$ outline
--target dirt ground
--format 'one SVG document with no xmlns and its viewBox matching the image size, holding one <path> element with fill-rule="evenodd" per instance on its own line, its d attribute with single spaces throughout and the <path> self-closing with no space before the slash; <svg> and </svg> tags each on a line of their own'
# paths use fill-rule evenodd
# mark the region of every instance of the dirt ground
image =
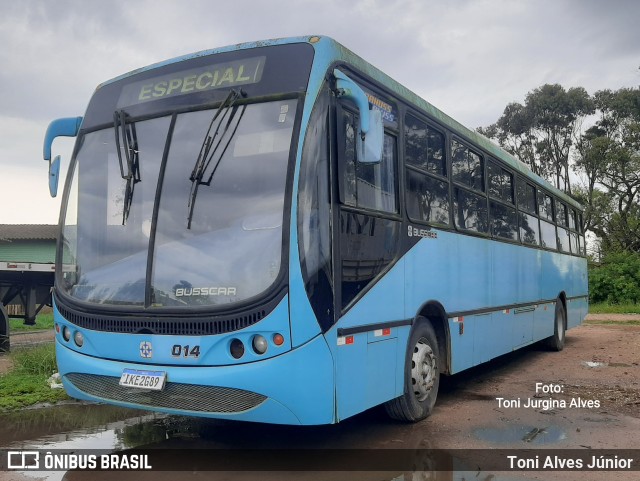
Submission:
<svg viewBox="0 0 640 481">
<path fill-rule="evenodd" d="M 209 425 L 206 438 L 169 440 L 157 447 L 236 448 L 244 448 L 248 438 L 258 447 L 287 448 L 291 443 L 300 448 L 322 447 L 383 449 L 387 448 L 464 450 L 489 448 L 550 449 L 638 449 L 640 445 L 640 326 L 620 324 L 586 324 L 568 331 L 563 352 L 550 352 L 537 345 L 520 350 L 454 376 L 442 378 L 439 398 L 432 417 L 415 424 L 397 423 L 388 419 L 381 408 L 376 408 L 337 425 L 301 428 L 243 423 L 220 422 Z M 640 472 L 538 472 L 493 474 L 485 473 L 478 479 L 575 480 L 585 481 L 614 479 L 631 481 L 640 479 Z M 159 481 L 175 479 L 176 473 L 156 473 L 118 474 L 119 481 L 130 479 Z M 65 479 L 115 479 L 116 473 L 94 473 L 67 475 Z M 315 476 L 299 473 L 295 479 L 357 479 L 352 476 Z M 215 479 L 255 479 L 252 475 L 228 474 Z M 209 479 L 206 473 L 190 473 L 194 479 Z M 263 473 L 265 479 L 280 479 L 275 473 Z M 392 479 L 382 476 L 366 476 L 366 479 Z M 424 479 L 415 475 L 398 479 Z M 606 315 L 606 320 L 614 320 L 614 315 Z M 617 320 L 631 320 L 626 317 Z"/>
</svg>

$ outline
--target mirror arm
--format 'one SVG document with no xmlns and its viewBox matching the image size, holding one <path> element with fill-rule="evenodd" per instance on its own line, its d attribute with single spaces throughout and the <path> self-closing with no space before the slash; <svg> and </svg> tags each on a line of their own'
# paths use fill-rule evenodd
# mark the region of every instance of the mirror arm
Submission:
<svg viewBox="0 0 640 481">
<path fill-rule="evenodd" d="M 83 117 L 72 117 L 70 118 L 63 118 L 52 121 L 49 125 L 46 132 L 43 148 L 43 156 L 44 160 L 51 161 L 51 150 L 52 144 L 55 138 L 61 136 L 76 137 L 83 119 Z"/>
<path fill-rule="evenodd" d="M 346 75 L 338 69 L 334 69 L 333 73 L 336 79 L 336 84 L 337 96 L 340 97 L 346 98 L 354 102 L 358 108 L 360 116 L 360 130 L 363 138 L 368 133 L 370 128 L 369 109 L 369 102 L 366 93 L 354 82 Z"/>
</svg>

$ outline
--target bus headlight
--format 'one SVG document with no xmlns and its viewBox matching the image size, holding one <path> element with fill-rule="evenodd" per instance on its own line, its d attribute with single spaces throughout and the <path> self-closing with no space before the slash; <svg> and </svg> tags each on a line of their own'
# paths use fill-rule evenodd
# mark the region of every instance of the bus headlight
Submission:
<svg viewBox="0 0 640 481">
<path fill-rule="evenodd" d="M 75 344 L 79 347 L 83 347 L 82 346 L 84 342 L 84 338 L 83 335 L 80 331 L 76 331 L 74 335 L 74 340 Z"/>
<path fill-rule="evenodd" d="M 244 344 L 238 339 L 234 339 L 231 341 L 230 348 L 230 352 L 233 358 L 238 359 L 239 359 L 244 355 L 245 347 L 244 349 Z"/>
<path fill-rule="evenodd" d="M 64 340 L 67 342 L 70 340 L 71 336 L 71 329 L 70 331 L 69 327 L 65 326 L 62 331 L 62 335 Z"/>
<path fill-rule="evenodd" d="M 256 353 L 260 355 L 265 353 L 267 351 L 268 345 L 267 341 L 264 337 L 260 335 L 256 335 L 253 339 L 252 344 L 253 348 Z"/>
</svg>

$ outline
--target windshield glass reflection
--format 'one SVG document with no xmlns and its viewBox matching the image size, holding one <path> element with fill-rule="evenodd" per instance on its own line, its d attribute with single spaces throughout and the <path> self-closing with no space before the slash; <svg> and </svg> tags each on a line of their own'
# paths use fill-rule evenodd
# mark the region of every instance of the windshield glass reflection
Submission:
<svg viewBox="0 0 640 481">
<path fill-rule="evenodd" d="M 104 304 L 144 305 L 149 282 L 151 286 L 151 306 L 205 306 L 239 302 L 258 295 L 272 285 L 281 270 L 284 200 L 287 168 L 296 108 L 296 100 L 244 105 L 241 121 L 228 130 L 221 129 L 224 148 L 218 152 L 207 175 L 208 184 L 200 184 L 189 227 L 190 202 L 193 184 L 191 175 L 206 133 L 216 109 L 177 114 L 164 171 L 160 173 L 171 117 L 136 122 L 140 181 L 136 183 L 125 225 L 123 221 L 127 183 L 122 177 L 113 128 L 86 134 L 79 150 L 68 202 L 63 233 L 63 263 L 61 289 L 78 300 Z M 154 246 L 150 249 L 152 222 L 158 179 L 162 181 Z M 154 253 L 151 280 L 146 279 L 149 251 Z"/>
</svg>

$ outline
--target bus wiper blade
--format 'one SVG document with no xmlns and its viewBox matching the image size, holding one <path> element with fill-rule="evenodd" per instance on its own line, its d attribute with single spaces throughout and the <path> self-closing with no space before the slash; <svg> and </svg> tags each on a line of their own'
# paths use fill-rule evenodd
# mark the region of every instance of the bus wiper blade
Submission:
<svg viewBox="0 0 640 481">
<path fill-rule="evenodd" d="M 187 229 L 191 228 L 192 220 L 194 211 L 195 203 L 200 185 L 210 185 L 216 170 L 229 145 L 235 134 L 246 109 L 246 104 L 243 109 L 235 124 L 233 131 L 228 137 L 226 143 L 218 155 L 207 181 L 203 181 L 205 174 L 212 162 L 237 114 L 238 107 L 234 105 L 239 98 L 246 95 L 242 90 L 238 91 L 232 89 L 229 93 L 216 112 L 211 121 L 202 143 L 201 148 L 189 178 L 192 183 L 188 205 L 189 211 Z M 212 133 L 213 127 L 217 120 L 218 122 L 214 132 Z M 220 135 L 220 128 L 224 123 L 224 127 Z"/>
<path fill-rule="evenodd" d="M 127 115 L 123 110 L 114 112 L 114 126 L 116 146 L 119 162 L 121 178 L 126 181 L 123 210 L 123 216 L 122 225 L 125 225 L 129 215 L 136 183 L 141 181 L 139 161 L 139 151 L 135 123 L 132 122 L 127 124 L 126 119 Z M 120 140 L 121 135 L 124 147 L 126 166 L 126 174 L 125 171 L 125 163 L 123 160 L 122 150 Z"/>
</svg>

